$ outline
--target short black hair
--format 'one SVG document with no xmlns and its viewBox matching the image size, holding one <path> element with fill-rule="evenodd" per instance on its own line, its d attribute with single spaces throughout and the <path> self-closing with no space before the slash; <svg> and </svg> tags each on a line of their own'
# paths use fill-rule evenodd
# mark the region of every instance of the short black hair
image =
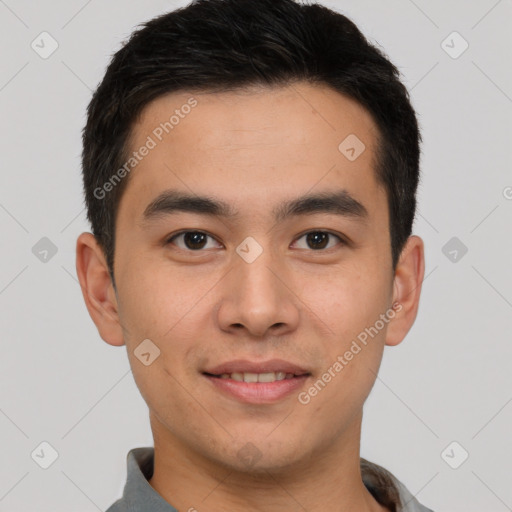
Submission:
<svg viewBox="0 0 512 512">
<path fill-rule="evenodd" d="M 131 129 L 147 105 L 154 99 L 174 91 L 222 92 L 246 89 L 256 86 L 286 86 L 300 81 L 327 86 L 356 101 L 369 112 L 379 129 L 375 168 L 377 182 L 384 187 L 387 195 L 393 271 L 412 229 L 416 207 L 416 192 L 420 175 L 419 166 L 421 137 L 416 116 L 406 89 L 400 80 L 400 73 L 381 50 L 367 40 L 353 22 L 345 16 L 319 4 L 304 4 L 294 0 L 194 0 L 187 6 L 159 16 L 139 25 L 119 51 L 114 54 L 103 79 L 94 93 L 87 110 L 87 121 L 83 131 L 82 169 L 87 213 L 94 235 L 104 252 L 111 276 L 114 281 L 115 222 L 120 199 L 130 175 L 107 189 L 103 187 L 129 159 Z"/>
</svg>

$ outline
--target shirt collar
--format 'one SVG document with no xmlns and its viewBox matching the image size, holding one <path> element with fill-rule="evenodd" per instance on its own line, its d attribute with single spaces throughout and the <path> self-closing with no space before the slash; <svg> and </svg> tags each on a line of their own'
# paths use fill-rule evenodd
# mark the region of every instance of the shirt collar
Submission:
<svg viewBox="0 0 512 512">
<path fill-rule="evenodd" d="M 127 455 L 127 478 L 122 498 L 112 505 L 106 512 L 140 512 L 144 511 L 159 512 L 179 512 L 163 499 L 147 481 L 152 477 L 154 460 L 154 447 L 139 447 L 129 451 Z M 362 479 L 365 485 L 375 498 L 379 502 L 398 512 L 429 512 L 429 509 L 422 507 L 403 485 L 393 475 L 383 468 L 361 458 Z"/>
<path fill-rule="evenodd" d="M 148 482 L 153 473 L 154 451 L 154 447 L 139 447 L 129 451 L 127 457 L 127 478 L 122 498 L 118 501 L 127 508 L 119 508 L 119 511 L 134 512 L 144 511 L 159 512 L 179 512 L 161 497 Z M 115 508 L 112 512 L 118 512 Z"/>
</svg>

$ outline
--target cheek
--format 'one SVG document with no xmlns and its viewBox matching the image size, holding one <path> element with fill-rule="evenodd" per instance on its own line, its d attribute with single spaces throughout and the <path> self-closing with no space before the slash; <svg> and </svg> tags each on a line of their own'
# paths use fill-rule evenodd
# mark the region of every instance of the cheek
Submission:
<svg viewBox="0 0 512 512">
<path fill-rule="evenodd" d="M 172 418 L 178 418 L 185 411 L 189 414 L 198 405 L 193 398 L 194 390 L 191 384 L 196 376 L 194 376 L 198 333 L 192 331 L 186 317 L 180 322 L 181 315 L 173 317 L 166 308 L 162 308 L 157 304 L 148 304 L 149 312 L 146 316 L 140 308 L 134 312 L 134 317 L 130 320 L 133 327 L 132 336 L 127 345 L 128 356 L 134 379 L 141 394 L 150 409 L 171 425 L 173 424 Z M 198 415 L 201 411 L 195 411 Z"/>
<path fill-rule="evenodd" d="M 341 342 L 350 340 L 367 327 L 374 324 L 380 314 L 385 312 L 388 306 L 388 299 L 390 291 L 389 285 L 383 278 L 381 269 L 373 269 L 369 264 L 366 268 L 350 269 L 342 269 L 329 275 L 328 279 L 323 281 L 322 286 L 310 287 L 306 302 L 313 305 L 318 315 L 331 329 L 330 334 Z"/>
<path fill-rule="evenodd" d="M 174 270 L 171 274 L 170 265 L 139 264 L 130 271 L 126 272 L 119 291 L 119 315 L 126 332 L 125 341 L 133 369 L 144 380 L 148 378 L 159 381 L 171 378 L 165 371 L 173 375 L 184 372 L 185 362 L 190 359 L 204 326 L 203 316 L 207 314 L 208 302 L 206 297 L 201 299 L 212 285 L 200 279 L 189 277 L 184 278 Z M 159 355 L 147 369 L 136 357 L 140 344 L 147 339 L 154 343 L 156 349 L 149 344 L 149 353 L 153 350 Z"/>
<path fill-rule="evenodd" d="M 337 279 L 333 277 L 327 290 L 318 295 L 318 308 L 322 320 L 330 327 L 330 334 L 322 344 L 326 358 L 324 362 L 326 375 L 321 380 L 330 382 L 325 386 L 331 388 L 325 397 L 337 402 L 359 404 L 366 398 L 374 382 L 383 354 L 386 329 L 391 318 L 387 317 L 387 323 L 381 320 L 381 314 L 385 315 L 389 308 L 388 297 L 390 292 L 389 285 L 380 273 L 374 272 L 368 267 L 368 272 L 354 272 L 343 274 Z"/>
<path fill-rule="evenodd" d="M 194 397 L 194 390 L 187 385 L 187 381 L 177 372 L 168 370 L 168 361 L 163 352 L 157 360 L 148 367 L 141 366 L 138 361 L 131 362 L 134 379 L 141 395 L 152 413 L 157 415 L 160 421 L 166 425 L 169 430 L 179 429 L 185 418 L 199 417 L 204 413 L 198 406 L 197 401 Z"/>
<path fill-rule="evenodd" d="M 163 265 L 146 265 L 127 273 L 123 281 L 119 293 L 120 298 L 119 305 L 121 320 L 129 331 L 132 343 L 136 342 L 138 338 L 153 338 L 162 343 L 172 334 L 182 319 L 189 314 L 193 314 L 194 306 L 202 294 L 206 293 L 207 288 L 202 292 L 203 285 L 195 279 L 180 279 L 179 273 Z M 140 268 L 146 268 L 142 272 Z"/>
</svg>

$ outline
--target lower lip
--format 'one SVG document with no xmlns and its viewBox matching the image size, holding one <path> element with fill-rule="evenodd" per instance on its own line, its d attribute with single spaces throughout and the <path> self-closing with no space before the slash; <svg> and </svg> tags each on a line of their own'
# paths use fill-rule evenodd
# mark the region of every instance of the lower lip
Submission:
<svg viewBox="0 0 512 512">
<path fill-rule="evenodd" d="M 246 403 L 259 404 L 276 402 L 286 397 L 302 388 L 309 375 L 304 375 L 278 381 L 263 383 L 252 383 L 242 382 L 231 379 L 223 379 L 203 374 L 216 388 L 228 395 Z"/>
</svg>

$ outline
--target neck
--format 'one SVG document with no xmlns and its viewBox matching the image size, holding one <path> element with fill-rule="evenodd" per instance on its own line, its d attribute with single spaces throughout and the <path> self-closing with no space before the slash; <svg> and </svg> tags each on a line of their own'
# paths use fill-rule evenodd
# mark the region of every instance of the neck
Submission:
<svg viewBox="0 0 512 512">
<path fill-rule="evenodd" d="M 178 510 L 190 512 L 205 510 L 212 512 L 223 512 L 227 510 L 244 510 L 248 512 L 283 512 L 299 510 L 314 512 L 329 510 L 339 512 L 356 510 L 360 512 L 390 512 L 378 503 L 363 484 L 360 468 L 360 444 L 361 414 L 349 430 L 340 436 L 339 442 L 318 452 L 309 454 L 287 466 L 262 468 L 257 472 L 242 471 L 205 457 L 179 441 L 151 415 L 151 422 L 155 443 L 154 473 L 149 483 L 165 500 Z"/>
</svg>

